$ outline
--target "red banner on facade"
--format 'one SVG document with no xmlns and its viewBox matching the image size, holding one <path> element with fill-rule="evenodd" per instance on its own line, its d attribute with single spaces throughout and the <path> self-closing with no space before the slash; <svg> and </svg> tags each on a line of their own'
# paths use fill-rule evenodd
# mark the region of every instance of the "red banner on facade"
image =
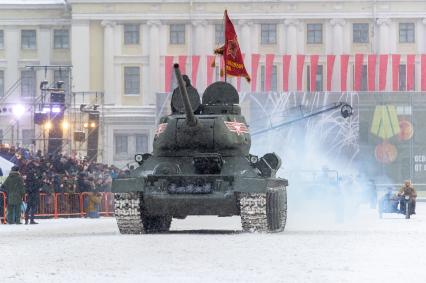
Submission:
<svg viewBox="0 0 426 283">
<path fill-rule="evenodd" d="M 409 55 L 407 55 L 407 91 L 413 91 L 414 89 L 415 81 L 415 55 L 411 54 Z"/>
<path fill-rule="evenodd" d="M 388 55 L 386 54 L 382 54 L 384 55 L 380 55 L 379 60 L 379 91 L 384 91 L 386 88 L 387 67 L 388 63 Z"/>
<path fill-rule="evenodd" d="M 170 92 L 171 90 L 172 73 L 173 57 L 174 56 L 166 56 L 164 57 L 165 63 L 165 92 Z"/>
<path fill-rule="evenodd" d="M 267 54 L 265 60 L 265 91 L 270 91 L 271 89 L 272 70 L 273 68 L 274 54 Z"/>
<path fill-rule="evenodd" d="M 256 91 L 257 83 L 257 71 L 259 63 L 260 55 L 258 54 L 252 54 L 251 78 L 251 91 L 254 92 Z"/>
<path fill-rule="evenodd" d="M 372 54 L 370 55 L 368 55 L 368 72 L 367 70 L 368 78 L 368 91 L 375 91 L 375 87 L 376 71 L 376 55 Z"/>
<path fill-rule="evenodd" d="M 347 91 L 347 75 L 348 67 L 349 55 L 345 54 L 344 54 L 340 56 L 340 62 L 341 80 L 341 91 Z"/>
<path fill-rule="evenodd" d="M 310 58 L 311 63 L 310 70 L 310 91 L 316 91 L 316 76 L 318 67 L 318 63 L 319 55 L 311 55 Z"/>
<path fill-rule="evenodd" d="M 303 74 L 303 69 L 304 65 L 305 55 L 303 55 L 299 54 L 298 56 L 297 54 L 297 71 L 296 75 L 297 79 L 297 91 L 301 91 L 302 90 Z"/>
<path fill-rule="evenodd" d="M 355 54 L 355 60 L 354 79 L 354 89 L 355 91 L 359 91 L 361 90 L 362 72 L 362 68 L 364 55 L 362 54 Z"/>
<path fill-rule="evenodd" d="M 392 90 L 394 91 L 398 91 L 399 89 L 399 74 L 400 58 L 400 54 L 393 54 L 392 57 Z"/>
<path fill-rule="evenodd" d="M 185 74 L 186 74 L 186 64 L 187 56 L 183 55 L 179 55 L 181 56 L 178 56 L 178 61 L 180 70 L 182 75 Z"/>
<path fill-rule="evenodd" d="M 421 57 L 421 91 L 426 91 L 426 54 L 422 54 Z"/>
<path fill-rule="evenodd" d="M 291 55 L 283 55 L 282 59 L 283 61 L 283 91 L 288 91 L 289 89 L 289 73 L 291 61 Z"/>
<path fill-rule="evenodd" d="M 212 84 L 213 80 L 213 73 L 215 69 L 215 68 L 212 67 L 212 65 L 215 60 L 216 56 L 212 55 L 208 55 L 207 58 L 207 68 L 206 72 L 207 76 L 207 85 L 208 85 Z"/>
<path fill-rule="evenodd" d="M 192 84 L 195 88 L 197 84 L 197 76 L 199 64 L 200 58 L 201 57 L 197 55 L 193 55 L 192 58 L 192 71 L 191 69 Z"/>
<path fill-rule="evenodd" d="M 331 91 L 332 85 L 332 78 L 333 70 L 335 59 L 335 55 L 327 55 L 327 91 Z"/>
</svg>

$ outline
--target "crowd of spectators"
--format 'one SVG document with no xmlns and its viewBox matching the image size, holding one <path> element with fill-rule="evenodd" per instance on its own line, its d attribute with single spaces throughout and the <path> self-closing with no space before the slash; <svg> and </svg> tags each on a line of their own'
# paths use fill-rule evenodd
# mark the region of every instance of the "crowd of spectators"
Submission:
<svg viewBox="0 0 426 283">
<path fill-rule="evenodd" d="M 64 194 L 62 193 L 74 194 L 88 192 L 90 201 L 96 202 L 94 197 L 100 196 L 100 192 L 111 192 L 112 179 L 128 174 L 128 170 L 123 171 L 116 167 L 90 161 L 85 158 L 81 159 L 62 154 L 50 155 L 44 156 L 41 151 L 33 153 L 29 150 L 21 148 L 6 147 L 0 146 L 0 156 L 14 163 L 19 168 L 19 172 L 24 180 L 27 193 L 30 199 L 32 191 L 36 191 L 38 196 L 40 192 L 50 195 L 55 193 Z M 85 207 L 89 206 L 85 202 Z"/>
</svg>

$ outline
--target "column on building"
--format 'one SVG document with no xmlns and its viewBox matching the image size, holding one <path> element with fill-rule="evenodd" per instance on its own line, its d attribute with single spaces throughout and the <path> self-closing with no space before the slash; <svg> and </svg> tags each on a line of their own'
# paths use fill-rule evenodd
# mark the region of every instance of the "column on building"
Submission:
<svg viewBox="0 0 426 283">
<path fill-rule="evenodd" d="M 207 61 L 206 57 L 208 48 L 207 47 L 205 37 L 206 39 L 206 33 L 207 21 L 201 20 L 191 22 L 195 30 L 194 46 L 193 55 L 201 56 L 200 57 L 197 75 L 197 85 L 193 86 L 199 89 L 205 89 L 206 85 L 206 67 Z M 211 55 L 211 52 L 207 53 Z M 192 60 L 189 57 L 188 60 Z"/>
<path fill-rule="evenodd" d="M 147 74 L 150 78 L 150 86 L 143 89 L 147 91 L 144 94 L 144 104 L 155 104 L 155 93 L 161 90 L 160 83 L 160 75 L 164 76 L 163 73 L 160 73 L 160 48 L 159 44 L 160 30 L 161 21 L 155 20 L 151 21 L 148 21 L 147 24 L 149 28 L 149 74 Z"/>
<path fill-rule="evenodd" d="M 90 22 L 87 20 L 73 20 L 71 28 L 71 53 L 73 69 L 73 81 L 74 91 L 78 92 L 89 91 L 90 89 Z"/>
<path fill-rule="evenodd" d="M 416 35 L 418 35 L 416 42 L 417 42 L 417 54 L 426 54 L 426 18 L 424 18 L 420 20 L 420 22 L 417 29 L 419 29 Z M 415 77 L 416 75 L 415 88 L 417 90 L 421 90 L 421 56 L 417 56 L 415 67 Z"/>
<path fill-rule="evenodd" d="M 391 43 L 389 39 L 390 39 L 390 24 L 391 22 L 389 18 L 381 18 L 376 21 L 376 22 L 379 28 L 379 54 L 387 54 L 389 55 L 391 51 L 390 49 Z M 385 90 L 390 90 L 392 85 L 392 72 L 390 66 L 391 68 L 391 60 L 390 55 L 388 59 L 387 73 L 386 82 L 386 86 Z M 380 76 L 379 71 L 378 69 L 377 78 Z M 377 87 L 378 85 L 378 79 L 377 80 Z"/>
<path fill-rule="evenodd" d="M 245 53 L 244 61 L 246 69 L 250 76 L 251 76 L 251 57 L 252 53 L 251 44 L 253 21 L 241 20 L 237 24 L 241 26 L 241 37 L 240 35 L 239 40 L 241 51 L 244 55 Z M 241 79 L 241 91 L 250 91 L 250 83 L 248 83 L 245 79 Z"/>
<path fill-rule="evenodd" d="M 336 56 L 333 68 L 332 83 L 331 88 L 332 86 L 332 91 L 340 91 L 341 87 L 340 57 L 340 55 L 344 53 L 345 48 L 344 47 L 344 27 L 346 23 L 344 19 L 330 19 L 330 23 L 332 27 L 332 40 L 333 44 L 332 49 L 332 54 L 336 55 Z M 349 67 L 348 70 L 349 72 Z"/>
<path fill-rule="evenodd" d="M 291 63 L 289 71 L 289 91 L 295 91 L 297 88 L 296 66 L 297 62 L 297 54 L 302 53 L 298 49 L 298 30 L 301 29 L 301 22 L 297 20 L 293 19 L 287 19 L 284 23 L 287 29 L 286 35 L 286 53 L 291 56 Z"/>
<path fill-rule="evenodd" d="M 115 22 L 111 21 L 102 21 L 102 25 L 104 28 L 104 100 L 105 104 L 114 104 L 116 101 L 116 96 L 120 94 L 115 93 L 115 84 L 114 67 L 115 43 L 114 36 Z"/>
</svg>

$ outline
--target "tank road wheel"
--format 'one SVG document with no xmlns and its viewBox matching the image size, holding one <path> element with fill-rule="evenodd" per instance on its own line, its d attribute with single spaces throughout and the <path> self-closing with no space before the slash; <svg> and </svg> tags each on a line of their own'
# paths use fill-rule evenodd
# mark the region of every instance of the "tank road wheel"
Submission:
<svg viewBox="0 0 426 283">
<path fill-rule="evenodd" d="M 287 204 L 286 187 L 282 187 L 278 188 L 269 188 L 266 193 L 240 193 L 240 209 L 242 226 L 243 232 L 280 232 L 284 230 L 286 222 L 287 212 Z"/>
<path fill-rule="evenodd" d="M 136 192 L 130 193 L 114 193 L 114 212 L 118 227 L 121 234 L 141 234 L 145 232 L 143 226 L 141 217 L 140 200 L 140 193 Z"/>
<path fill-rule="evenodd" d="M 144 216 L 142 220 L 144 229 L 147 233 L 152 233 L 165 232 L 169 231 L 171 224 L 172 220 L 172 216 Z"/>
</svg>

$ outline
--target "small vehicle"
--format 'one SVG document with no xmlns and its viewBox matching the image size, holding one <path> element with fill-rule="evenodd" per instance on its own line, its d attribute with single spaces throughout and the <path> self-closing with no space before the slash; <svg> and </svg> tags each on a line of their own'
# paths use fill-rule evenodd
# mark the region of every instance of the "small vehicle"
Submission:
<svg viewBox="0 0 426 283">
<path fill-rule="evenodd" d="M 399 196 L 390 194 L 391 193 L 386 193 L 382 198 L 379 203 L 379 217 L 381 218 L 383 217 L 383 213 L 394 213 L 406 215 L 405 216 L 406 219 L 410 219 L 411 214 L 413 214 L 412 203 L 410 196 L 406 195 Z"/>
</svg>

